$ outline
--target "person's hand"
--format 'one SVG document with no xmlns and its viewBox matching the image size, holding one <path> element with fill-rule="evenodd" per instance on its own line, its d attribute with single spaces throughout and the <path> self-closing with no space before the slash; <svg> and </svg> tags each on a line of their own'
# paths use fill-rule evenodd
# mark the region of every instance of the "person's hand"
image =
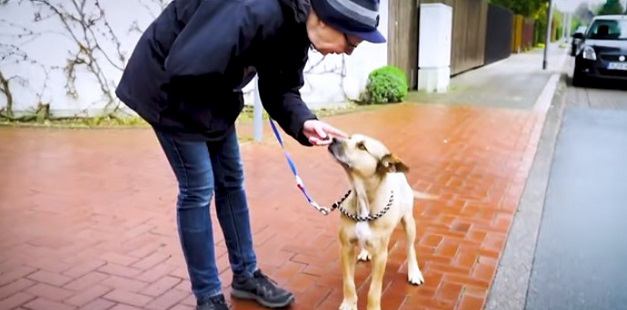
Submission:
<svg viewBox="0 0 627 310">
<path fill-rule="evenodd" d="M 311 144 L 315 146 L 322 146 L 327 145 L 331 143 L 333 137 L 341 138 L 345 138 L 348 136 L 344 132 L 324 122 L 317 120 L 306 120 L 303 126 L 303 133 L 308 139 Z"/>
</svg>

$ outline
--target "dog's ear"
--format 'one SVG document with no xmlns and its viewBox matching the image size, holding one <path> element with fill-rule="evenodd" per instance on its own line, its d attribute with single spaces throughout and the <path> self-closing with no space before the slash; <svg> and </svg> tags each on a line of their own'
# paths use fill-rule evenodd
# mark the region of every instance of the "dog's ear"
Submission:
<svg viewBox="0 0 627 310">
<path fill-rule="evenodd" d="M 409 171 L 409 167 L 404 164 L 399 158 L 392 154 L 387 154 L 380 160 L 378 164 L 377 171 L 382 174 L 393 172 L 400 172 L 405 173 Z"/>
</svg>

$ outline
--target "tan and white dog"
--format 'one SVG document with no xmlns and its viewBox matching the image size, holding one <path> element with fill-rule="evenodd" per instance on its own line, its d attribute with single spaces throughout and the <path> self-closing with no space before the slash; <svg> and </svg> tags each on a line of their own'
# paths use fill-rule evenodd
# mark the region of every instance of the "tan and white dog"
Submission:
<svg viewBox="0 0 627 310">
<path fill-rule="evenodd" d="M 342 213 L 339 234 L 341 253 L 341 264 L 343 276 L 343 301 L 338 309 L 345 310 L 357 309 L 357 296 L 354 275 L 356 262 L 355 251 L 358 245 L 361 249 L 357 259 L 366 261 L 372 259 L 372 269 L 371 282 L 368 294 L 367 310 L 380 309 L 382 289 L 382 283 L 388 256 L 388 245 L 393 231 L 400 221 L 406 233 L 407 243 L 408 280 L 411 284 L 420 285 L 425 281 L 419 268 L 414 243 L 416 235 L 416 226 L 413 214 L 414 199 L 434 199 L 434 197 L 414 191 L 410 186 L 404 173 L 408 171 L 408 167 L 392 154 L 381 142 L 363 135 L 354 135 L 346 139 L 339 140 L 335 139 L 328 148 L 331 154 L 345 170 L 352 187 L 352 192 L 339 208 Z"/>
</svg>

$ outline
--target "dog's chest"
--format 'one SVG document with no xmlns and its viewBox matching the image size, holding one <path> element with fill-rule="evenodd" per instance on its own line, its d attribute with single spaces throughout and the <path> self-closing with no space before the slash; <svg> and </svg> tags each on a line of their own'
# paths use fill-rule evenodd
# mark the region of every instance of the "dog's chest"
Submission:
<svg viewBox="0 0 627 310">
<path fill-rule="evenodd" d="M 362 245 L 362 246 L 366 244 L 371 240 L 372 236 L 372 230 L 368 222 L 357 222 L 354 227 L 354 231 L 355 237 L 360 245 Z"/>
<path fill-rule="evenodd" d="M 373 222 L 359 222 L 350 224 L 344 227 L 344 231 L 353 244 L 358 244 L 363 247 L 377 243 L 383 238 L 391 233 L 394 227 L 393 223 L 387 218 L 383 218 Z"/>
<path fill-rule="evenodd" d="M 395 203 L 390 206 L 391 208 L 381 217 L 374 221 L 355 222 L 349 221 L 346 222 L 345 231 L 351 240 L 356 243 L 359 243 L 362 247 L 377 240 L 390 232 L 398 221 L 396 220 L 399 216 L 398 211 L 398 205 Z M 382 208 L 377 208 L 373 211 L 368 209 L 360 210 L 359 205 L 355 203 L 355 213 L 361 217 L 366 217 L 375 213 L 375 211 L 384 209 Z M 388 203 L 387 199 L 385 202 L 377 202 L 378 205 L 383 205 Z"/>
</svg>

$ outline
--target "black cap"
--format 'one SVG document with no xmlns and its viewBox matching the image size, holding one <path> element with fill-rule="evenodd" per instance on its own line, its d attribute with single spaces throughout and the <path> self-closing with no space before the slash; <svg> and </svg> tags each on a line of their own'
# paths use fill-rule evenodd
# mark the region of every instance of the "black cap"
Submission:
<svg viewBox="0 0 627 310">
<path fill-rule="evenodd" d="M 372 43 L 382 43 L 387 42 L 385 38 L 377 29 L 379 22 L 379 0 L 310 0 L 312 6 L 315 12 L 321 20 L 342 32 Z"/>
</svg>

